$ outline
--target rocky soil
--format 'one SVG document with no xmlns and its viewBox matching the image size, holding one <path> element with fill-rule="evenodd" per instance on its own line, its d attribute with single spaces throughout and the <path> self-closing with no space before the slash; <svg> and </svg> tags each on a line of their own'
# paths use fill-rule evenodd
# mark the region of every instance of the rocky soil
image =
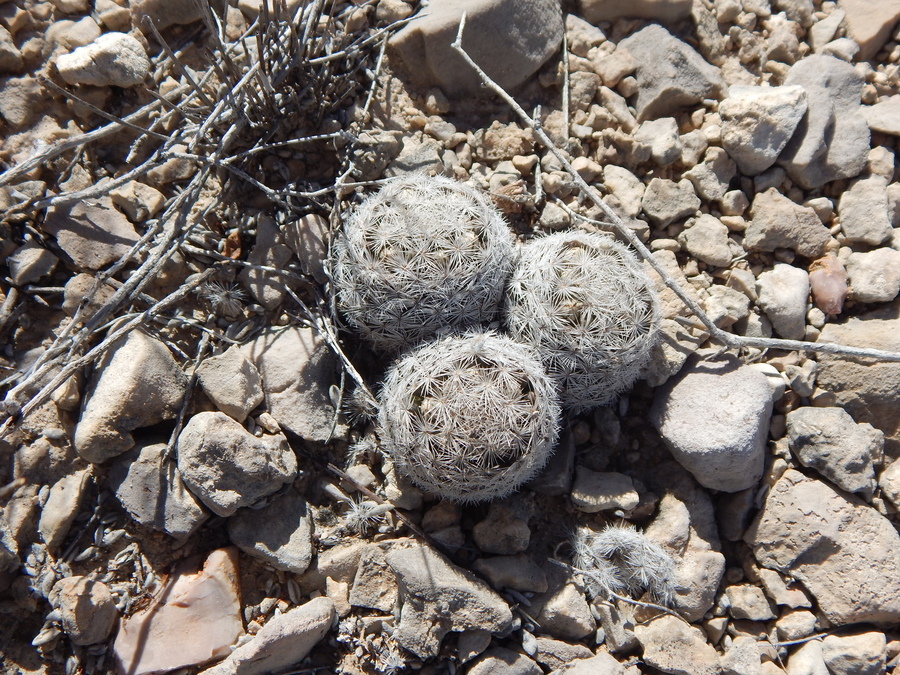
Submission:
<svg viewBox="0 0 900 675">
<path fill-rule="evenodd" d="M 547 673 L 873 674 L 891 672 L 900 658 L 900 364 L 777 347 L 724 350 L 657 274 L 662 336 L 641 381 L 613 405 L 565 415 L 557 449 L 545 470 L 514 496 L 476 505 L 443 501 L 415 487 L 384 454 L 358 379 L 376 392 L 390 362 L 341 325 L 328 275 L 328 248 L 346 213 L 383 180 L 413 171 L 455 177 L 489 194 L 521 241 L 556 230 L 611 230 L 558 159 L 453 50 L 463 2 L 432 0 L 425 11 L 402 0 L 268 4 L 247 0 L 215 5 L 177 0 L 0 1 L 0 204 L 0 323 L 3 400 L 0 455 L 0 662 L 7 673 L 457 673 L 516 675 Z M 468 3 L 463 48 L 533 116 L 571 164 L 717 326 L 737 334 L 900 351 L 900 43 L 897 0 L 580 0 L 479 0 Z M 668 605 L 601 592 L 573 567 L 573 533 L 630 523 L 671 558 L 675 592 Z"/>
</svg>

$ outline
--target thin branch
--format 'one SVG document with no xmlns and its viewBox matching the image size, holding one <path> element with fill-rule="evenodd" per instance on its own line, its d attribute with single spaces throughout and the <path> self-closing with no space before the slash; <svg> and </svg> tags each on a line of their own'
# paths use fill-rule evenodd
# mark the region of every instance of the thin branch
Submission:
<svg viewBox="0 0 900 675">
<path fill-rule="evenodd" d="M 834 343 L 818 343 L 775 338 L 762 338 L 734 335 L 717 327 L 698 303 L 687 294 L 637 236 L 574 169 L 565 154 L 560 151 L 541 128 L 515 100 L 506 91 L 490 78 L 462 47 L 462 39 L 467 15 L 463 12 L 456 39 L 451 46 L 477 73 L 485 85 L 502 98 L 533 131 L 545 147 L 554 155 L 569 174 L 583 196 L 595 204 L 608 218 L 619 234 L 627 241 L 661 278 L 666 287 L 672 290 L 691 312 L 703 323 L 711 338 L 735 349 L 746 347 L 761 349 L 801 350 L 845 356 L 874 358 L 885 362 L 900 362 L 900 352 L 847 346 Z"/>
</svg>

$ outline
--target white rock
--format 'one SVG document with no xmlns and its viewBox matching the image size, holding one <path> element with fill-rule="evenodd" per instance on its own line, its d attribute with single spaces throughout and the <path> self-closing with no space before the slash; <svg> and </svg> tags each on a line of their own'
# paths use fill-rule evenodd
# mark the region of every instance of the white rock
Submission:
<svg viewBox="0 0 900 675">
<path fill-rule="evenodd" d="M 697 193 L 702 198 L 709 201 L 720 201 L 729 189 L 729 185 L 736 173 L 736 168 L 735 164 L 725 151 L 717 147 L 711 147 L 706 152 L 703 161 L 684 173 L 685 177 L 689 179 L 694 186 Z"/>
<path fill-rule="evenodd" d="M 721 673 L 718 656 L 714 648 L 708 642 L 700 629 L 670 615 L 664 615 L 645 624 L 635 625 L 634 633 L 643 648 L 643 659 L 645 663 L 664 672 L 682 675 L 717 675 Z"/>
<path fill-rule="evenodd" d="M 892 504 L 896 507 L 900 507 L 900 461 L 895 460 L 882 472 L 878 479 L 878 483 L 882 490 L 882 494 L 889 499 Z"/>
<path fill-rule="evenodd" d="M 228 655 L 231 647 L 244 632 L 242 626 L 237 549 L 230 547 L 211 551 L 200 571 L 180 571 L 170 577 L 165 587 L 147 608 L 139 610 L 122 621 L 114 645 L 114 652 L 121 671 L 137 675 L 149 675 L 207 663 Z"/>
<path fill-rule="evenodd" d="M 896 136 L 900 136 L 900 95 L 894 95 L 885 100 L 871 106 L 863 106 L 862 111 L 870 130 L 888 134 Z"/>
<path fill-rule="evenodd" d="M 888 239 L 892 232 L 892 224 L 888 213 L 887 182 L 882 178 L 877 176 L 857 180 L 842 194 L 838 204 L 838 211 L 841 221 L 841 229 L 847 241 L 851 243 L 862 243 L 872 245 L 879 245 Z"/>
<path fill-rule="evenodd" d="M 698 482 L 708 488 L 730 492 L 735 492 L 754 486 L 762 475 L 764 450 L 772 407 L 771 391 L 764 375 L 739 363 L 735 358 L 696 363 L 683 369 L 678 378 L 657 391 L 651 412 L 651 420 L 679 463 L 692 473 Z"/>
<path fill-rule="evenodd" d="M 269 619 L 253 638 L 233 651 L 223 662 L 203 671 L 203 675 L 264 675 L 282 670 L 301 661 L 309 652 L 330 630 L 335 619 L 335 606 L 332 600 L 326 597 L 317 597 L 304 604 Z"/>
<path fill-rule="evenodd" d="M 218 515 L 225 517 L 232 515 L 238 508 L 251 505 L 259 499 L 274 493 L 285 483 L 293 480 L 297 470 L 296 457 L 283 435 L 255 437 L 230 417 L 221 412 L 201 412 L 191 418 L 180 433 L 176 444 L 177 464 L 185 484 L 208 508 Z"/>
<path fill-rule="evenodd" d="M 543 671 L 533 660 L 524 654 L 501 647 L 492 647 L 484 652 L 477 660 L 473 662 L 470 668 L 466 671 L 468 675 L 542 675 Z"/>
<path fill-rule="evenodd" d="M 61 77 L 69 84 L 128 87 L 139 84 L 145 80 L 150 71 L 151 64 L 140 42 L 128 34 L 115 32 L 108 32 L 99 37 L 91 43 L 57 59 L 57 68 Z"/>
<path fill-rule="evenodd" d="M 58 480 L 50 490 L 49 496 L 42 509 L 38 529 L 41 538 L 52 552 L 57 550 L 63 542 L 71 525 L 78 513 L 82 499 L 90 479 L 90 473 L 87 468 L 73 473 Z"/>
<path fill-rule="evenodd" d="M 667 179 L 653 178 L 647 186 L 642 198 L 642 208 L 653 223 L 662 228 L 673 222 L 694 214 L 700 206 L 700 200 L 695 193 L 693 186 L 687 179 L 683 179 L 677 183 Z"/>
<path fill-rule="evenodd" d="M 327 257 L 329 229 L 327 220 L 319 214 L 308 214 L 294 220 L 289 221 L 284 227 L 285 242 L 292 250 L 299 260 L 304 273 L 312 276 L 319 283 L 325 283 L 328 279 L 324 269 L 324 262 Z"/>
<path fill-rule="evenodd" d="M 109 193 L 113 203 L 124 211 L 130 220 L 134 223 L 142 223 L 146 220 L 156 215 L 166 202 L 165 195 L 156 189 L 144 183 L 137 181 L 131 181 L 123 185 L 113 189 Z"/>
<path fill-rule="evenodd" d="M 74 644 L 82 646 L 95 644 L 106 641 L 112 631 L 118 618 L 118 612 L 112 595 L 106 584 L 84 576 L 74 576 L 61 579 L 54 585 L 48 598 L 52 606 L 60 611 L 61 617 L 61 624 L 65 633 Z"/>
<path fill-rule="evenodd" d="M 12 283 L 16 286 L 22 286 L 36 281 L 51 274 L 59 260 L 51 251 L 33 242 L 27 242 L 6 258 Z"/>
<path fill-rule="evenodd" d="M 814 469 L 841 488 L 849 492 L 860 492 L 871 495 L 875 485 L 875 473 L 873 463 L 881 459 L 884 445 L 884 434 L 867 423 L 857 424 L 847 412 L 837 407 L 801 407 L 790 412 L 787 416 L 787 435 L 791 449 L 803 465 Z"/>
<path fill-rule="evenodd" d="M 721 664 L 725 675 L 762 675 L 760 651 L 755 639 L 749 636 L 736 636 L 732 641 L 731 645 L 721 657 Z"/>
<path fill-rule="evenodd" d="M 670 116 L 658 119 L 643 122 L 633 135 L 635 140 L 650 147 L 653 160 L 660 166 L 667 166 L 672 164 L 680 158 L 682 151 L 682 147 L 676 120 Z"/>
<path fill-rule="evenodd" d="M 824 660 L 821 643 L 817 641 L 813 641 L 800 645 L 789 657 L 787 661 L 787 675 L 830 675 Z"/>
<path fill-rule="evenodd" d="M 829 230 L 812 208 L 798 205 L 783 195 L 775 188 L 769 188 L 764 192 L 758 192 L 754 198 L 751 209 L 752 220 L 746 229 L 743 244 L 748 251 L 773 251 L 777 248 L 788 248 L 805 257 L 816 258 L 824 253 L 825 247 L 831 236 Z"/>
<path fill-rule="evenodd" d="M 197 379 L 203 390 L 218 409 L 232 417 L 239 422 L 243 422 L 249 413 L 263 402 L 264 398 L 259 372 L 238 346 L 234 345 L 221 354 L 205 359 L 197 369 Z"/>
<path fill-rule="evenodd" d="M 865 633 L 843 636 L 829 635 L 822 642 L 822 653 L 830 675 L 879 675 L 885 671 L 887 650 L 886 637 L 884 633 L 879 631 L 871 631 Z"/>
<path fill-rule="evenodd" d="M 729 615 L 735 619 L 745 619 L 753 621 L 767 621 L 775 617 L 763 592 L 759 587 L 751 584 L 741 584 L 728 587 L 724 590 L 729 601 Z"/>
<path fill-rule="evenodd" d="M 134 330 L 114 343 L 98 362 L 74 436 L 74 446 L 81 456 L 91 462 L 101 463 L 133 447 L 134 440 L 130 432 L 138 428 L 152 425 L 176 416 L 181 406 L 188 380 L 164 344 L 138 330 Z"/>
<path fill-rule="evenodd" d="M 727 98 L 719 104 L 719 113 L 722 119 L 722 145 L 744 175 L 755 176 L 773 165 L 795 131 L 806 111 L 807 99 L 806 91 L 801 86 L 763 87 L 740 85 L 731 85 Z"/>
<path fill-rule="evenodd" d="M 699 260 L 715 267 L 728 267 L 733 257 L 729 241 L 729 229 L 717 218 L 708 214 L 703 214 L 697 218 L 689 220 L 685 228 L 678 236 L 678 240 L 686 251 Z"/>
<path fill-rule="evenodd" d="M 808 40 L 813 50 L 817 52 L 826 44 L 831 41 L 839 28 L 846 15 L 844 11 L 840 9 L 834 9 L 829 15 L 812 25 L 808 32 Z"/>
<path fill-rule="evenodd" d="M 605 510 L 614 509 L 630 510 L 638 506 L 639 496 L 630 477 L 616 472 L 596 472 L 579 465 L 576 469 L 576 476 L 570 497 L 576 509 L 588 513 L 593 513 Z"/>
<path fill-rule="evenodd" d="M 803 339 L 805 334 L 807 303 L 810 290 L 808 274 L 804 269 L 781 263 L 776 263 L 773 269 L 760 274 L 757 281 L 758 304 L 772 323 L 773 328 L 781 337 L 789 339 Z"/>
<path fill-rule="evenodd" d="M 625 168 L 613 165 L 609 165 L 604 168 L 604 183 L 611 196 L 606 198 L 613 206 L 618 205 L 624 214 L 631 217 L 637 216 L 641 210 L 641 202 L 645 188 L 644 184 L 632 173 Z"/>
<path fill-rule="evenodd" d="M 900 251 L 892 248 L 883 247 L 867 252 L 851 252 L 845 262 L 850 287 L 849 292 L 849 298 L 860 302 L 888 302 L 894 299 L 900 291 Z"/>
</svg>

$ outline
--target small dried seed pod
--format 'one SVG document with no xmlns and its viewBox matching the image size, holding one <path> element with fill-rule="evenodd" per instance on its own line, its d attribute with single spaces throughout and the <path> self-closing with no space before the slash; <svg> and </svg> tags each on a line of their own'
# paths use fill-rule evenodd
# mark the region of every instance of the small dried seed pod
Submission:
<svg viewBox="0 0 900 675">
<path fill-rule="evenodd" d="M 560 411 L 554 386 L 532 348 L 491 332 L 449 336 L 425 345 L 404 356 L 388 372 L 381 395 L 379 421 L 381 439 L 397 469 L 421 487 L 440 496 L 462 502 L 483 501 L 506 496 L 535 475 L 547 462 L 557 439 Z"/>
<path fill-rule="evenodd" d="M 386 183 L 381 190 L 365 200 L 345 221 L 343 233 L 335 243 L 332 270 L 339 307 L 346 319 L 382 352 L 397 352 L 449 330 L 475 326 L 493 320 L 499 310 L 503 289 L 513 263 L 514 239 L 501 214 L 472 188 L 447 178 L 413 174 Z"/>
<path fill-rule="evenodd" d="M 630 250 L 609 236 L 568 231 L 529 241 L 524 247 L 511 277 L 506 296 L 506 324 L 511 335 L 534 346 L 540 355 L 549 375 L 557 381 L 562 403 L 576 411 L 610 403 L 620 393 L 632 385 L 646 364 L 657 336 L 659 320 L 657 302 L 650 280 Z"/>
</svg>

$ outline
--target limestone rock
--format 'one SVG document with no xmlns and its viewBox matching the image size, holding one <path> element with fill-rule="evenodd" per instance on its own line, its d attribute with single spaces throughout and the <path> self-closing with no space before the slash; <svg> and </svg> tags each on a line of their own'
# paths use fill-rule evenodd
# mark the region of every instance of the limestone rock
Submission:
<svg viewBox="0 0 900 675">
<path fill-rule="evenodd" d="M 282 670 L 303 660 L 310 651 L 329 631 L 335 619 L 335 606 L 332 600 L 326 597 L 317 597 L 304 604 L 270 618 L 252 639 L 238 647 L 221 663 L 203 671 L 202 675 L 265 675 Z"/>
<path fill-rule="evenodd" d="M 684 173 L 684 177 L 688 178 L 694 186 L 697 193 L 700 197 L 708 201 L 721 201 L 729 190 L 729 186 L 736 174 L 736 165 L 725 151 L 717 147 L 712 147 L 707 150 L 702 162 L 695 165 Z"/>
<path fill-rule="evenodd" d="M 325 342 L 313 328 L 289 327 L 281 329 L 270 329 L 241 348 L 244 353 L 257 368 L 262 378 L 266 402 L 270 412 L 280 425 L 308 441 L 325 442 L 333 436 L 342 436 L 347 428 L 340 422 L 335 426 L 335 410 L 329 394 L 329 388 L 337 383 L 337 361 Z"/>
<path fill-rule="evenodd" d="M 900 136 L 900 95 L 894 95 L 883 101 L 871 106 L 863 106 L 862 112 L 871 131 L 889 134 L 896 136 Z"/>
<path fill-rule="evenodd" d="M 178 468 L 187 487 L 213 512 L 224 517 L 234 514 L 238 508 L 251 505 L 259 499 L 274 493 L 285 483 L 293 480 L 297 470 L 296 458 L 283 435 L 255 437 L 227 415 L 217 412 L 202 412 L 193 416 L 179 435 L 176 446 Z"/>
<path fill-rule="evenodd" d="M 555 670 L 575 661 L 585 659 L 591 659 L 595 656 L 592 651 L 583 645 L 579 644 L 573 644 L 545 637 L 537 637 L 535 641 L 537 645 L 537 651 L 534 657 L 539 664 Z"/>
<path fill-rule="evenodd" d="M 900 536 L 889 521 L 857 498 L 835 490 L 824 483 L 789 469 L 771 488 L 762 510 L 745 537 L 760 565 L 788 574 L 799 580 L 815 598 L 820 609 L 831 622 L 837 625 L 860 622 L 896 622 L 900 616 L 900 580 L 896 573 L 900 560 Z"/>
<path fill-rule="evenodd" d="M 788 264 L 776 263 L 773 269 L 760 274 L 757 280 L 758 305 L 765 313 L 777 334 L 786 339 L 803 339 L 805 335 L 807 301 L 810 291 L 808 274 L 805 270 Z"/>
<path fill-rule="evenodd" d="M 588 513 L 595 513 L 600 511 L 614 509 L 631 510 L 638 505 L 639 497 L 631 478 L 623 474 L 614 472 L 596 472 L 579 465 L 576 469 L 576 475 L 571 495 L 572 501 L 576 509 Z"/>
<path fill-rule="evenodd" d="M 291 249 L 300 261 L 301 268 L 305 274 L 311 275 L 317 283 L 325 283 L 328 279 L 324 269 L 324 262 L 328 254 L 328 238 L 329 232 L 328 221 L 319 214 L 308 214 L 287 223 L 284 230 L 285 242 Z"/>
<path fill-rule="evenodd" d="M 807 109 L 807 93 L 801 86 L 766 87 L 734 85 L 729 88 L 729 96 L 719 104 L 719 111 L 722 121 L 722 145 L 744 175 L 755 176 L 773 165 L 799 125 Z"/>
<path fill-rule="evenodd" d="M 838 5 L 846 13 L 844 18 L 849 34 L 860 47 L 859 60 L 868 60 L 875 56 L 884 45 L 895 28 L 900 17 L 900 3 L 896 0 L 839 0 Z"/>
<path fill-rule="evenodd" d="M 696 51 L 658 24 L 651 24 L 621 41 L 618 47 L 641 56 L 636 72 L 638 91 L 634 104 L 640 121 L 675 115 L 684 106 L 695 104 L 706 98 L 718 98 L 725 90 L 726 86 L 719 69 L 706 62 Z"/>
<path fill-rule="evenodd" d="M 22 286 L 36 281 L 52 273 L 58 261 L 57 257 L 47 249 L 35 243 L 29 242 L 20 247 L 6 259 L 12 281 L 15 286 Z"/>
<path fill-rule="evenodd" d="M 493 647 L 484 652 L 472 665 L 466 672 L 470 675 L 542 675 L 543 671 L 534 661 L 524 654 L 500 647 Z"/>
<path fill-rule="evenodd" d="M 862 492 L 870 496 L 875 486 L 875 473 L 873 463 L 883 456 L 884 434 L 867 423 L 856 424 L 851 416 L 840 407 L 801 407 L 790 412 L 787 416 L 787 434 L 791 449 L 804 466 L 812 468 L 841 488 L 849 492 Z"/>
<path fill-rule="evenodd" d="M 582 14 L 586 20 L 594 24 L 606 21 L 613 21 L 622 17 L 653 19 L 663 23 L 671 23 L 689 17 L 691 12 L 691 3 L 686 0 L 635 0 L 631 1 L 617 0 L 580 0 Z"/>
<path fill-rule="evenodd" d="M 290 488 L 283 494 L 274 499 L 263 509 L 240 509 L 228 522 L 229 539 L 247 554 L 257 558 L 280 570 L 302 575 L 308 567 L 313 555 L 312 530 L 312 518 L 308 512 L 306 503 L 294 489 Z"/>
<path fill-rule="evenodd" d="M 821 256 L 830 237 L 829 229 L 822 222 L 813 209 L 799 205 L 782 195 L 774 188 L 770 188 L 764 192 L 756 193 L 751 208 L 752 219 L 747 227 L 743 244 L 748 251 L 773 251 L 777 248 L 788 248 L 805 257 L 813 258 Z"/>
<path fill-rule="evenodd" d="M 109 636 L 118 618 L 118 611 L 109 589 L 104 583 L 82 576 L 74 576 L 61 579 L 53 586 L 49 598 L 50 602 L 61 614 L 60 622 L 65 633 L 74 644 L 82 646 L 104 642 Z"/>
<path fill-rule="evenodd" d="M 806 189 L 817 188 L 832 180 L 855 177 L 864 169 L 869 148 L 869 130 L 860 108 L 860 100 L 863 78 L 851 65 L 832 56 L 814 55 L 803 59 L 792 66 L 783 84 L 803 86 L 807 93 L 807 112 L 779 159 L 793 180 Z"/>
<path fill-rule="evenodd" d="M 533 611 L 537 611 L 535 618 L 545 633 L 562 640 L 578 641 L 596 630 L 596 621 L 585 598 L 583 586 L 559 568 L 547 569 L 549 590 L 533 599 Z"/>
<path fill-rule="evenodd" d="M 134 227 L 122 213 L 115 209 L 109 197 L 103 197 L 93 202 L 80 201 L 70 206 L 52 207 L 48 210 L 43 229 L 55 237 L 59 246 L 72 260 L 77 266 L 93 270 L 98 270 L 119 259 L 138 241 L 139 236 Z"/>
<path fill-rule="evenodd" d="M 771 391 L 765 377 L 757 371 L 743 366 L 734 358 L 692 364 L 686 367 L 678 377 L 657 391 L 651 413 L 652 422 L 675 457 L 705 487 L 730 492 L 737 492 L 754 485 L 762 475 L 764 451 L 772 407 Z"/>
<path fill-rule="evenodd" d="M 404 66 L 415 85 L 424 88 L 437 85 L 448 96 L 458 97 L 477 92 L 482 86 L 476 72 L 449 46 L 455 40 L 463 11 L 467 18 L 462 44 L 469 56 L 500 86 L 508 90 L 520 85 L 539 69 L 557 50 L 564 32 L 563 20 L 559 5 L 552 0 L 492 0 L 488 2 L 477 0 L 438 0 L 431 3 L 390 39 L 389 49 L 400 64 Z M 496 35 L 505 35 L 506 39 L 498 40 Z"/>
<path fill-rule="evenodd" d="M 180 409 L 187 385 L 187 378 L 163 343 L 135 329 L 115 342 L 98 362 L 74 436 L 74 447 L 84 459 L 96 463 L 101 463 L 133 447 L 134 443 L 130 431 L 174 418 Z"/>
<path fill-rule="evenodd" d="M 645 624 L 635 626 L 635 634 L 643 649 L 643 659 L 647 664 L 664 672 L 676 675 L 720 675 L 718 656 L 714 648 L 708 642 L 700 629 L 670 615 L 664 615 Z"/>
<path fill-rule="evenodd" d="M 123 620 L 114 644 L 114 652 L 121 671 L 136 675 L 149 675 L 207 663 L 229 654 L 229 649 L 243 633 L 239 581 L 237 548 L 226 548 L 212 551 L 199 571 L 181 571 L 171 576 L 163 589 L 147 608 L 139 610 Z"/>
<path fill-rule="evenodd" d="M 201 363 L 196 372 L 198 381 L 203 390 L 218 409 L 232 417 L 239 422 L 243 422 L 249 413 L 263 402 L 264 398 L 259 372 L 238 346 L 234 345 L 223 353 L 206 359 Z"/>
<path fill-rule="evenodd" d="M 642 198 L 646 188 L 639 178 L 625 168 L 613 165 L 609 165 L 604 168 L 604 183 L 609 195 L 604 199 L 610 202 L 616 202 L 610 204 L 615 209 L 617 205 L 620 211 L 631 218 L 640 214 Z"/>
<path fill-rule="evenodd" d="M 132 0 L 130 4 L 132 16 L 132 22 L 134 26 L 145 32 L 151 32 L 145 23 L 149 20 L 153 22 L 158 30 L 162 31 L 171 26 L 188 24 L 201 19 L 199 7 L 190 2 L 184 2 L 180 0 Z"/>
<path fill-rule="evenodd" d="M 878 631 L 871 631 L 864 633 L 844 636 L 832 635 L 826 636 L 822 643 L 822 654 L 830 675 L 879 675 L 885 671 L 887 646 L 885 633 Z"/>
<path fill-rule="evenodd" d="M 693 186 L 686 178 L 677 183 L 667 179 L 653 178 L 647 186 L 642 197 L 641 205 L 644 211 L 654 224 L 662 228 L 677 220 L 693 215 L 700 206 L 700 199 L 696 196 Z"/>
<path fill-rule="evenodd" d="M 120 456 L 112 463 L 108 476 L 109 483 L 121 505 L 135 521 L 154 530 L 163 531 L 178 539 L 185 539 L 195 532 L 207 519 L 209 515 L 192 493 L 187 489 L 174 462 L 163 460 L 168 444 L 156 443 L 133 449 Z"/>
<path fill-rule="evenodd" d="M 257 229 L 257 237 L 248 257 L 248 261 L 252 264 L 279 269 L 285 268 L 291 257 L 291 250 L 284 242 L 284 238 L 273 218 L 263 215 L 258 218 Z M 289 288 L 295 287 L 298 281 L 268 271 L 246 267 L 240 274 L 241 279 L 249 289 L 252 296 L 269 311 L 274 310 L 280 305 Z"/>
<path fill-rule="evenodd" d="M 633 134 L 635 141 L 649 146 L 652 158 L 660 166 L 667 166 L 672 164 L 680 158 L 682 153 L 682 146 L 678 131 L 678 126 L 676 120 L 670 116 L 658 119 L 645 121 Z"/>
<path fill-rule="evenodd" d="M 729 615 L 736 620 L 745 619 L 753 621 L 767 621 L 775 617 L 761 588 L 751 584 L 740 584 L 726 587 L 726 595 L 729 601 Z"/>
<path fill-rule="evenodd" d="M 472 569 L 486 579 L 495 589 L 510 588 L 523 592 L 544 593 L 547 589 L 547 580 L 544 572 L 528 555 L 520 554 L 512 556 L 498 556 L 487 558 L 479 558 L 472 565 Z"/>
<path fill-rule="evenodd" d="M 142 223 L 148 219 L 154 217 L 162 208 L 166 200 L 165 195 L 147 184 L 137 181 L 131 181 L 110 191 L 110 197 L 115 205 L 122 209 L 133 223 Z"/>
<path fill-rule="evenodd" d="M 558 669 L 552 671 L 551 675 L 625 675 L 625 667 L 615 659 L 612 655 L 607 652 L 600 651 L 596 655 L 589 658 L 579 659 L 568 664 Z"/>
<path fill-rule="evenodd" d="M 841 221 L 841 229 L 848 243 L 860 243 L 872 245 L 879 245 L 891 237 L 893 227 L 888 212 L 887 182 L 881 176 L 874 176 L 853 182 L 848 190 L 843 192 L 838 204 L 838 211 Z"/>
<path fill-rule="evenodd" d="M 80 508 L 82 499 L 90 479 L 90 473 L 88 469 L 83 469 L 59 479 L 50 490 L 48 498 L 42 509 L 38 527 L 38 532 L 50 551 L 56 551 L 63 542 Z"/>
<path fill-rule="evenodd" d="M 60 76 L 69 84 L 128 87 L 137 85 L 144 81 L 150 72 L 151 65 L 143 46 L 137 39 L 125 33 L 108 32 L 101 35 L 92 42 L 58 58 L 56 63 Z"/>
<path fill-rule="evenodd" d="M 888 302 L 894 299 L 900 291 L 900 251 L 885 246 L 868 252 L 851 252 L 846 260 L 846 267 L 849 284 L 849 297 L 858 302 Z"/>
<path fill-rule="evenodd" d="M 409 541 L 391 547 L 385 558 L 395 574 L 403 599 L 399 623 L 394 636 L 400 645 L 423 659 L 437 656 L 442 638 L 449 632 L 480 629 L 496 632 L 506 631 L 512 623 L 512 613 L 503 599 L 472 574 L 453 565 L 443 556 L 424 544 Z"/>
<path fill-rule="evenodd" d="M 727 267 L 732 259 L 732 252 L 729 243 L 729 229 L 717 218 L 708 214 L 701 214 L 698 218 L 689 220 L 685 228 L 678 236 L 678 240 L 686 251 L 699 260 L 715 267 Z"/>
<path fill-rule="evenodd" d="M 11 34 L 5 27 L 0 26 L 0 74 L 10 74 L 19 72 L 24 63 L 22 55 L 20 51 L 16 46 Z"/>
</svg>

